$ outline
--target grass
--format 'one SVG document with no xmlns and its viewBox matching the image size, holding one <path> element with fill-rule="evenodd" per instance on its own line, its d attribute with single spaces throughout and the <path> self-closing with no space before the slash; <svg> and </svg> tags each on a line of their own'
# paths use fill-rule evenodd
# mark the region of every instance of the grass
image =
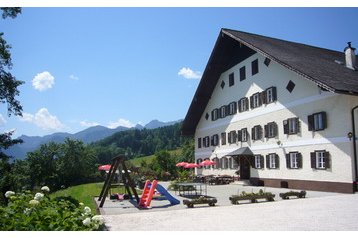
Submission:
<svg viewBox="0 0 358 238">
<path fill-rule="evenodd" d="M 92 197 L 99 196 L 103 186 L 103 183 L 88 183 L 90 184 L 85 184 L 69 187 L 70 188 L 60 190 L 55 192 L 50 195 L 51 198 L 53 198 L 61 196 L 70 196 L 85 204 L 85 206 L 86 206 L 90 207 L 93 212 L 96 211 L 96 205 Z M 120 188 L 116 188 L 112 189 L 112 193 L 124 193 L 124 187 L 118 187 Z"/>
<path fill-rule="evenodd" d="M 147 156 L 135 158 L 129 161 L 135 166 L 140 166 L 140 165 L 142 161 L 146 161 L 147 164 L 151 163 L 155 157 L 155 155 L 149 155 L 151 156 Z M 181 154 L 182 150 L 183 149 L 179 148 L 175 150 L 167 151 L 172 155 L 177 154 L 177 155 Z"/>
</svg>

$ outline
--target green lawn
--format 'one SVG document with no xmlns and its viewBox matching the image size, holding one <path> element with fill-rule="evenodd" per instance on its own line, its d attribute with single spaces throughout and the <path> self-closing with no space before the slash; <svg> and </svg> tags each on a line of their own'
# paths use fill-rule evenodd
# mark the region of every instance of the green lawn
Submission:
<svg viewBox="0 0 358 238">
<path fill-rule="evenodd" d="M 85 204 L 85 206 L 89 206 L 94 213 L 96 210 L 96 205 L 92 197 L 99 196 L 100 193 L 102 189 L 103 183 L 90 183 L 88 184 L 84 184 L 71 187 L 57 191 L 56 192 L 51 194 L 50 197 L 53 198 L 61 196 L 70 196 Z M 124 187 L 120 187 L 122 188 L 118 188 L 112 189 L 112 193 L 124 193 Z"/>
<path fill-rule="evenodd" d="M 147 156 L 135 158 L 129 161 L 135 166 L 140 166 L 141 161 L 146 161 L 148 165 L 155 157 L 155 155 L 149 155 L 151 156 Z M 183 151 L 181 150 L 183 149 L 179 148 L 175 150 L 168 151 L 171 155 L 175 154 L 179 154 Z"/>
</svg>

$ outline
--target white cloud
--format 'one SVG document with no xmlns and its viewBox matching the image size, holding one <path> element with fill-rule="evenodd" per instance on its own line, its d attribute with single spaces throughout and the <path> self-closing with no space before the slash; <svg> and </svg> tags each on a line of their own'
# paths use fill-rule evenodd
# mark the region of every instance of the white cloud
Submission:
<svg viewBox="0 0 358 238">
<path fill-rule="evenodd" d="M 99 125 L 99 123 L 95 122 L 89 122 L 85 120 L 86 121 L 81 121 L 80 124 L 82 127 L 91 127 Z"/>
<path fill-rule="evenodd" d="M 72 74 L 69 76 L 70 79 L 75 81 L 79 80 L 79 77 L 76 76 Z"/>
<path fill-rule="evenodd" d="M 0 126 L 2 126 L 6 124 L 7 123 L 6 119 L 1 115 L 3 114 L 0 114 Z"/>
<path fill-rule="evenodd" d="M 48 89 L 52 88 L 52 87 L 54 83 L 54 78 L 48 71 L 44 71 L 44 72 L 38 74 L 33 78 L 32 83 L 33 87 L 37 90 L 40 91 L 44 91 Z"/>
<path fill-rule="evenodd" d="M 201 72 L 197 71 L 193 71 L 193 70 L 189 68 L 184 67 L 180 69 L 178 73 L 179 76 L 182 76 L 187 79 L 200 79 L 202 75 L 201 76 Z"/>
<path fill-rule="evenodd" d="M 120 126 L 126 127 L 129 128 L 136 126 L 128 120 L 126 120 L 121 118 L 116 121 L 114 122 L 109 122 L 108 126 L 107 127 L 111 129 L 114 129 Z"/>
<path fill-rule="evenodd" d="M 23 113 L 23 116 L 19 118 L 21 119 L 19 120 L 31 123 L 32 123 L 41 128 L 45 130 L 58 131 L 64 129 L 65 127 L 58 119 L 56 116 L 50 114 L 50 112 L 45 108 L 41 108 L 37 113 L 33 115 L 29 113 Z"/>
</svg>

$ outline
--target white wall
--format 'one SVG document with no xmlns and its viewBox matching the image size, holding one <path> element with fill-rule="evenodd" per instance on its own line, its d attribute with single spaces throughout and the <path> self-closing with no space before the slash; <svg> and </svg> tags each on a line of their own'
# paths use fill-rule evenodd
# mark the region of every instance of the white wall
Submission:
<svg viewBox="0 0 358 238">
<path fill-rule="evenodd" d="M 265 169 L 261 170 L 251 169 L 251 177 L 296 179 L 343 182 L 353 182 L 352 160 L 353 156 L 352 143 L 347 137 L 347 133 L 352 131 L 351 112 L 352 105 L 358 105 L 358 97 L 342 95 L 320 90 L 314 83 L 272 61 L 268 67 L 263 63 L 265 58 L 259 54 L 255 54 L 222 74 L 218 82 L 210 100 L 198 124 L 195 136 L 196 149 L 195 154 L 196 159 L 201 158 L 212 158 L 216 156 L 220 157 L 243 146 L 248 146 L 256 154 L 278 153 L 280 160 L 280 170 Z M 249 134 L 251 134 L 251 128 L 256 125 L 263 125 L 273 121 L 277 122 L 279 135 L 275 138 L 265 139 L 240 143 L 221 145 L 221 140 L 219 146 L 197 149 L 197 139 L 216 134 L 226 133 L 248 127 Z M 254 109 L 213 121 L 211 119 L 211 111 L 215 108 L 219 108 L 243 97 L 249 97 L 254 93 L 263 91 L 272 86 L 277 87 L 277 101 Z M 312 170 L 310 164 L 310 152 L 322 149 L 329 151 L 331 158 L 331 169 L 325 170 Z M 327 114 L 327 122 L 328 126 L 325 130 L 316 132 L 308 131 L 307 116 L 324 110 Z M 285 152 L 298 151 L 303 154 L 303 168 L 296 170 L 286 168 Z M 282 121 L 292 117 L 300 117 L 301 132 L 296 135 L 284 135 Z M 234 174 L 234 169 L 223 170 L 199 169 L 197 173 L 208 174 Z M 259 58 L 259 73 L 251 77 L 251 62 Z M 246 80 L 239 82 L 239 70 L 242 66 L 246 66 Z M 292 94 L 285 88 L 290 80 L 296 84 Z M 235 75 L 235 84 L 229 88 L 229 75 L 233 71 Z M 223 90 L 220 86 L 222 80 L 226 82 Z M 204 119 L 206 112 L 210 115 L 209 120 Z M 277 146 L 278 140 L 282 143 L 281 147 Z"/>
</svg>

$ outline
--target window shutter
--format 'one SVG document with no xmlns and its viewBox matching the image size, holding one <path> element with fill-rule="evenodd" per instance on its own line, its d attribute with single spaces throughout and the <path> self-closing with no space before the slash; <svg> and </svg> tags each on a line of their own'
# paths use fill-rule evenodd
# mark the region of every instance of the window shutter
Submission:
<svg viewBox="0 0 358 238">
<path fill-rule="evenodd" d="M 313 115 L 309 115 L 308 118 L 308 129 L 309 131 L 313 131 L 314 129 L 314 116 Z"/>
<path fill-rule="evenodd" d="M 264 169 L 264 158 L 261 154 L 260 156 L 260 168 L 263 169 Z"/>
<path fill-rule="evenodd" d="M 246 112 L 249 108 L 249 99 L 247 98 L 244 99 L 246 107 Z"/>
<path fill-rule="evenodd" d="M 253 96 L 250 96 L 250 108 L 253 109 L 254 107 L 254 105 Z"/>
<path fill-rule="evenodd" d="M 270 164 L 269 155 L 266 155 L 266 168 L 269 168 L 270 170 Z"/>
<path fill-rule="evenodd" d="M 255 135 L 255 128 L 254 126 L 251 130 L 251 136 L 252 140 L 256 140 Z"/>
<path fill-rule="evenodd" d="M 283 123 L 284 134 L 289 134 L 289 127 L 288 120 L 284 120 Z"/>
<path fill-rule="evenodd" d="M 272 87 L 273 101 L 277 101 L 277 91 L 276 87 Z"/>
<path fill-rule="evenodd" d="M 249 160 L 251 167 L 254 168 L 256 167 L 255 160 L 255 156 L 251 156 Z"/>
<path fill-rule="evenodd" d="M 326 129 L 327 127 L 327 119 L 326 112 L 322 112 L 321 111 L 322 115 L 323 129 Z"/>
<path fill-rule="evenodd" d="M 243 131 L 239 130 L 237 132 L 237 141 L 242 141 L 242 132 Z"/>
<path fill-rule="evenodd" d="M 261 97 L 265 96 L 265 92 L 261 92 L 263 93 L 258 93 L 258 106 L 261 106 L 263 102 L 263 98 Z"/>
<path fill-rule="evenodd" d="M 242 111 L 241 101 L 244 99 L 240 99 L 238 102 L 238 108 L 239 112 L 243 112 Z"/>
<path fill-rule="evenodd" d="M 276 122 L 273 122 L 272 127 L 273 125 L 274 137 L 278 136 L 278 126 Z"/>
<path fill-rule="evenodd" d="M 275 154 L 275 161 L 276 167 L 278 170 L 279 166 L 279 158 L 278 154 Z"/>
<path fill-rule="evenodd" d="M 265 138 L 268 138 L 268 131 L 269 125 L 267 124 L 265 125 L 264 126 L 264 132 L 265 134 L 264 133 Z"/>
<path fill-rule="evenodd" d="M 290 154 L 288 154 L 290 153 L 286 154 L 286 166 L 287 168 L 291 168 L 290 164 L 291 166 L 290 161 Z"/>
<path fill-rule="evenodd" d="M 302 168 L 302 157 L 301 153 L 297 153 L 296 157 L 297 155 L 297 158 L 298 168 Z"/>
<path fill-rule="evenodd" d="M 295 132 L 296 134 L 300 132 L 301 131 L 299 118 L 297 117 L 298 118 L 294 118 L 296 125 L 296 131 Z"/>
<path fill-rule="evenodd" d="M 231 144 L 232 142 L 232 134 L 230 131 L 228 134 L 228 143 Z"/>
<path fill-rule="evenodd" d="M 324 152 L 324 156 L 325 168 L 326 169 L 330 168 L 330 159 L 329 152 Z"/>
<path fill-rule="evenodd" d="M 229 106 L 230 105 L 225 105 L 225 117 L 229 115 L 229 110 L 230 112 Z"/>
<path fill-rule="evenodd" d="M 267 91 L 266 90 L 260 93 L 261 103 L 258 103 L 261 105 L 262 102 L 262 104 L 266 104 L 267 102 L 266 98 L 267 100 L 266 94 L 267 96 Z"/>
<path fill-rule="evenodd" d="M 260 124 L 258 127 L 258 137 L 260 137 L 256 139 L 262 139 L 263 131 L 262 127 Z"/>
<path fill-rule="evenodd" d="M 214 146 L 214 136 L 212 136 L 211 139 L 211 146 Z"/>
<path fill-rule="evenodd" d="M 311 168 L 316 169 L 316 153 L 315 152 L 311 152 L 310 154 L 311 164 Z"/>
<path fill-rule="evenodd" d="M 233 139 L 232 137 L 233 143 L 236 143 L 237 140 L 237 136 L 236 131 L 232 131 L 233 135 Z"/>
</svg>

